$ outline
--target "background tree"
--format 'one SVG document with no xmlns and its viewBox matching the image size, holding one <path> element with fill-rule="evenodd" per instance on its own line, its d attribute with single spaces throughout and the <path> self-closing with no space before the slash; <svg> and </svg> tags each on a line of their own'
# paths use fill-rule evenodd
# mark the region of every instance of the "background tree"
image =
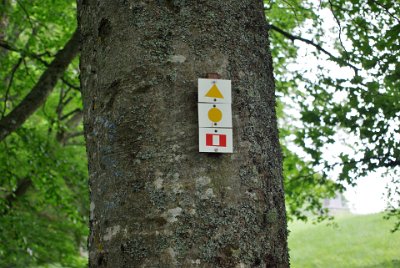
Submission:
<svg viewBox="0 0 400 268">
<path fill-rule="evenodd" d="M 0 5 L 1 22 L 0 45 L 0 133 L 2 140 L 0 146 L 0 267 L 24 267 L 58 262 L 69 267 L 82 267 L 87 261 L 78 253 L 85 248 L 87 231 L 88 198 L 86 162 L 83 139 L 75 135 L 83 130 L 78 126 L 81 103 L 79 90 L 72 83 L 78 86 L 77 75 L 77 61 L 71 62 L 79 50 L 77 37 L 70 39 L 76 27 L 75 4 L 71 1 L 58 2 L 45 1 L 2 1 Z M 27 121 L 15 131 L 15 123 L 20 125 L 29 117 Z"/>
<path fill-rule="evenodd" d="M 278 88 L 285 95 L 291 97 L 300 108 L 302 127 L 288 129 L 283 135 L 296 134 L 294 142 L 308 154 L 312 168 L 303 165 L 299 174 L 303 174 L 301 181 L 311 181 L 313 185 L 323 184 L 332 190 L 343 191 L 347 185 L 355 185 L 359 178 L 376 171 L 385 172 L 387 176 L 393 176 L 392 184 L 394 188 L 387 194 L 391 203 L 390 214 L 399 217 L 399 185 L 398 174 L 400 162 L 399 137 L 400 93 L 399 89 L 400 67 L 398 60 L 400 53 L 400 45 L 398 37 L 400 32 L 400 5 L 398 1 L 373 0 L 353 1 L 330 0 L 321 2 L 317 5 L 311 1 L 271 1 L 266 4 L 266 15 L 271 18 L 270 32 L 274 44 L 279 46 L 278 54 L 273 57 L 277 66 Z M 314 69 L 305 67 L 300 71 L 290 72 L 284 67 L 296 58 L 296 47 L 292 41 L 299 41 L 314 48 L 313 54 L 333 62 L 342 68 L 342 74 L 329 72 L 327 67 L 320 65 Z M 326 148 L 331 144 L 337 143 L 339 137 L 338 133 L 346 133 L 348 147 L 350 152 L 342 152 L 333 163 L 326 156 Z M 320 12 L 329 9 L 337 25 L 332 29 L 336 35 L 334 47 L 329 50 L 329 39 Z M 340 172 L 338 183 L 326 183 L 332 169 Z M 281 20 L 276 14 L 283 11 L 294 15 Z M 316 79 L 306 75 L 312 71 Z M 301 36 L 312 35 L 310 40 Z M 307 22 L 304 27 L 299 27 L 303 22 Z M 289 163 L 293 157 L 289 154 Z M 297 29 L 290 31 L 297 24 Z M 299 177 L 295 176 L 297 183 Z"/>
</svg>

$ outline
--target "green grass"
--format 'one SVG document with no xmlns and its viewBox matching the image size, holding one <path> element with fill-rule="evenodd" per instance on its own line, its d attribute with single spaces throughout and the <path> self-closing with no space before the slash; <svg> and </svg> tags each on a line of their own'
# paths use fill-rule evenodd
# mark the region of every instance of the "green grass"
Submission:
<svg viewBox="0 0 400 268">
<path fill-rule="evenodd" d="M 337 227 L 332 226 L 328 226 L 324 223 L 316 225 L 297 222 L 289 224 L 290 235 L 289 236 L 289 244 L 292 268 L 307 268 L 311 267 L 332 268 L 360 267 L 371 268 L 376 268 L 380 267 L 385 268 L 400 267 L 400 232 L 392 233 L 390 231 L 394 224 L 394 221 L 388 221 L 383 219 L 383 214 L 375 214 L 362 216 L 350 215 L 341 216 L 336 219 Z"/>
</svg>

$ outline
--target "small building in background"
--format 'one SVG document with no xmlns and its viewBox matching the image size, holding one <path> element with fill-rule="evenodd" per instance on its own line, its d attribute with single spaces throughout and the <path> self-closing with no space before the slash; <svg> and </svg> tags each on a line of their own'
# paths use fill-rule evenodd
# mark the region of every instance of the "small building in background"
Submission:
<svg viewBox="0 0 400 268">
<path fill-rule="evenodd" d="M 350 213 L 350 210 L 348 206 L 348 202 L 343 195 L 344 194 L 337 194 L 335 198 L 330 198 L 324 199 L 323 203 L 323 207 L 329 209 L 329 214 L 331 215 L 335 215 L 347 213 Z"/>
</svg>

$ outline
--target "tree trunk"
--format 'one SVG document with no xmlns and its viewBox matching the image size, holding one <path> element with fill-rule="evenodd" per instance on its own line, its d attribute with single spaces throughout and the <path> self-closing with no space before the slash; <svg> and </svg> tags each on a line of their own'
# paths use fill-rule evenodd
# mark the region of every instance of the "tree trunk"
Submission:
<svg viewBox="0 0 400 268">
<path fill-rule="evenodd" d="M 102 1 L 78 0 L 78 16 L 82 39 L 81 66 L 81 84 L 84 103 L 84 120 L 89 164 L 91 199 L 89 250 L 90 267 L 288 267 L 287 236 L 282 178 L 282 169 L 275 110 L 274 84 L 267 31 L 262 2 L 253 0 L 209 1 L 188 0 L 184 1 L 124 1 L 106 0 Z M 214 72 L 219 73 L 223 79 L 232 79 L 234 154 L 210 154 L 198 152 L 197 91 L 197 79 Z"/>
</svg>

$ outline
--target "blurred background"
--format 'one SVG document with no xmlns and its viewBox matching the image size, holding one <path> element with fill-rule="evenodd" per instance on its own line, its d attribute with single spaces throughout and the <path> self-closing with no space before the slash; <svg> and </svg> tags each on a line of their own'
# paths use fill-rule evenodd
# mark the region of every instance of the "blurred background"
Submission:
<svg viewBox="0 0 400 268">
<path fill-rule="evenodd" d="M 399 208 L 400 126 L 400 2 L 389 0 L 278 0 L 264 1 L 264 10 L 269 26 L 270 41 L 275 73 L 281 143 L 284 157 L 284 178 L 290 235 L 289 242 L 292 267 L 400 267 L 400 212 Z M 78 56 L 65 57 L 68 51 L 62 49 L 69 43 L 69 52 L 79 50 L 72 36 L 76 29 L 76 3 L 72 0 L 0 0 L 0 267 L 87 267 L 86 241 L 89 223 L 89 202 L 87 165 L 83 133 Z M 66 68 L 54 68 L 54 63 L 63 60 Z M 9 129 L 10 123 L 19 125 L 16 129 Z M 18 109 L 22 103 L 26 109 Z"/>
</svg>

